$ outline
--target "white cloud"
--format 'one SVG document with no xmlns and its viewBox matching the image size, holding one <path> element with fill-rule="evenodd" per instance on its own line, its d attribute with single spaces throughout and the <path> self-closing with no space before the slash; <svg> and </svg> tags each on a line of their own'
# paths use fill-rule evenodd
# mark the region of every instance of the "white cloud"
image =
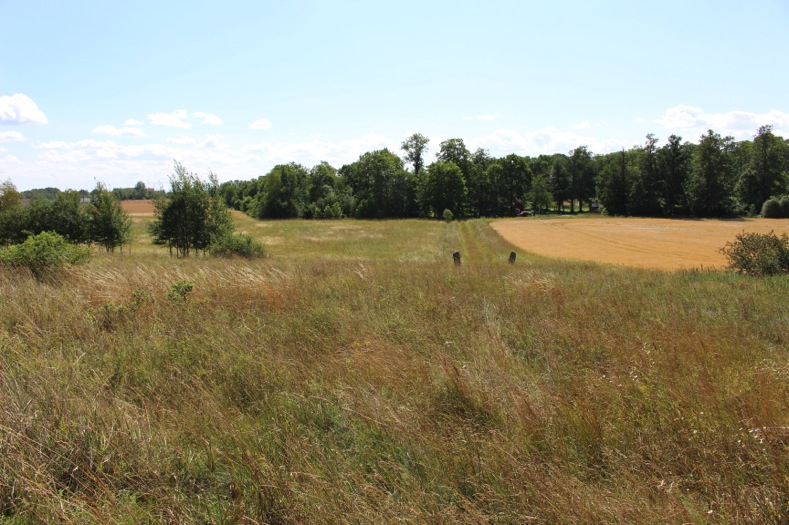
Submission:
<svg viewBox="0 0 789 525">
<path fill-rule="evenodd" d="M 45 142 L 37 143 L 33 146 L 39 149 L 71 149 L 71 146 L 67 143 L 63 141 L 49 141 Z"/>
<path fill-rule="evenodd" d="M 27 140 L 22 133 L 14 131 L 10 132 L 0 132 L 0 143 L 15 142 L 21 142 Z"/>
<path fill-rule="evenodd" d="M 701 108 L 688 105 L 678 105 L 666 110 L 664 116 L 654 121 L 672 133 L 683 133 L 694 137 L 701 135 L 710 129 L 722 135 L 730 135 L 739 140 L 750 139 L 755 135 L 759 127 L 765 125 L 772 125 L 776 133 L 784 135 L 784 130 L 789 130 L 789 114 L 773 109 L 766 113 L 757 113 L 737 110 L 733 110 L 725 113 L 705 113 Z"/>
<path fill-rule="evenodd" d="M 197 145 L 197 140 L 191 137 L 183 136 L 173 137 L 167 139 L 168 143 L 179 145 Z"/>
<path fill-rule="evenodd" d="M 133 119 L 127 119 L 123 124 L 124 126 L 128 126 L 132 127 L 141 126 L 143 123 L 137 120 Z"/>
<path fill-rule="evenodd" d="M 467 116 L 463 117 L 463 120 L 490 121 L 494 121 L 501 117 L 499 114 L 487 114 L 485 115 L 471 116 Z"/>
<path fill-rule="evenodd" d="M 0 96 L 0 124 L 23 124 L 28 123 L 47 124 L 48 120 L 46 116 L 38 107 L 34 101 L 24 94 L 15 94 L 11 96 Z"/>
<path fill-rule="evenodd" d="M 143 137 L 146 135 L 139 129 L 134 127 L 128 126 L 121 128 L 117 128 L 111 125 L 103 125 L 95 128 L 93 130 L 94 133 L 98 133 L 105 134 L 113 136 L 132 136 Z"/>
<path fill-rule="evenodd" d="M 223 124 L 222 119 L 215 115 L 201 112 L 193 112 L 192 115 L 194 117 L 203 120 L 202 124 L 221 125 Z"/>
<path fill-rule="evenodd" d="M 188 111 L 181 109 L 169 114 L 161 113 L 156 113 L 148 114 L 147 117 L 152 125 L 161 126 L 183 128 L 190 128 L 191 124 L 186 121 L 188 117 Z"/>
<path fill-rule="evenodd" d="M 576 123 L 572 125 L 571 126 L 572 129 L 577 130 L 581 130 L 590 128 L 591 124 L 587 121 L 581 121 L 583 122 Z"/>
<path fill-rule="evenodd" d="M 253 122 L 250 126 L 251 129 L 271 129 L 272 125 L 271 121 L 265 118 L 260 118 Z"/>
<path fill-rule="evenodd" d="M 148 114 L 147 117 L 152 125 L 181 128 L 186 129 L 191 128 L 192 122 L 199 121 L 199 123 L 213 125 L 220 125 L 224 123 L 221 118 L 215 115 L 202 112 L 194 112 L 190 113 L 184 109 L 178 109 L 171 113 L 156 113 Z"/>
</svg>

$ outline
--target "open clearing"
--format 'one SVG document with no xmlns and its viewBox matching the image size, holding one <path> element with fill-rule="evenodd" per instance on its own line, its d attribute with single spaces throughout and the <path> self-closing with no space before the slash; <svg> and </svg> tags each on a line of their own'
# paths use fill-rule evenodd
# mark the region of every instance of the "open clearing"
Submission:
<svg viewBox="0 0 789 525">
<path fill-rule="evenodd" d="M 665 270 L 723 267 L 728 263 L 719 250 L 742 232 L 768 233 L 773 231 L 778 235 L 789 232 L 789 221 L 785 219 L 744 219 L 722 220 L 615 218 L 602 217 L 586 218 L 569 217 L 553 219 L 505 219 L 492 222 L 491 226 L 510 243 L 526 251 L 543 256 L 591 261 Z"/>
</svg>

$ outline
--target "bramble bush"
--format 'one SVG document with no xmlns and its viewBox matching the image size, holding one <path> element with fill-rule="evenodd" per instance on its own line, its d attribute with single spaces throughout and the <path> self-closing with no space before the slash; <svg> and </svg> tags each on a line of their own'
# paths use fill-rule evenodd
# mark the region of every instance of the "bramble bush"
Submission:
<svg viewBox="0 0 789 525">
<path fill-rule="evenodd" d="M 720 250 L 729 260 L 728 268 L 738 272 L 756 276 L 789 274 L 789 237 L 786 233 L 779 237 L 773 232 L 767 234 L 749 233 L 736 234 L 736 240 L 728 243 Z"/>
<path fill-rule="evenodd" d="M 0 265 L 8 267 L 18 267 L 27 268 L 37 280 L 42 280 L 54 272 L 69 266 L 87 262 L 90 258 L 92 253 L 89 248 L 68 243 L 62 236 L 54 232 L 43 232 L 36 235 L 30 235 L 23 243 L 10 246 L 0 250 Z"/>
</svg>

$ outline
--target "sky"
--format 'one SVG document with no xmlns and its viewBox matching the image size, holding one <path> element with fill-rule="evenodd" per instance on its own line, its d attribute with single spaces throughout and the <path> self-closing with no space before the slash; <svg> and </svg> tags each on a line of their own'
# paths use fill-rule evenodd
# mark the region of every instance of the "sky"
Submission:
<svg viewBox="0 0 789 525">
<path fill-rule="evenodd" d="M 308 168 L 325 160 L 337 168 L 357 160 L 361 154 L 386 147 L 399 154 L 402 142 L 416 131 L 429 138 L 428 160 L 434 159 L 441 141 L 460 137 L 471 151 L 484 147 L 492 156 L 566 153 L 583 144 L 596 154 L 642 145 L 648 132 L 664 141 L 672 133 L 694 143 L 707 129 L 742 140 L 751 139 L 762 125 L 772 125 L 775 133 L 789 139 L 789 0 L 572 1 L 492 0 L 317 1 L 171 0 L 120 2 L 101 0 L 0 0 L 0 182 L 9 180 L 21 191 L 34 188 L 93 189 L 99 181 L 109 187 L 133 187 L 139 180 L 156 189 L 168 188 L 175 160 L 205 179 L 213 171 L 220 181 L 254 179 L 281 163 L 297 162 Z"/>
</svg>

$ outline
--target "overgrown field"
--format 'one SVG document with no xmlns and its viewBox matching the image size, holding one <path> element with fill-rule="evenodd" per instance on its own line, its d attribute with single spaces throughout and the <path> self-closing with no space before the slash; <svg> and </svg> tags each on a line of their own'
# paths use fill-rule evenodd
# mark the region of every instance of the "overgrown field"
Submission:
<svg viewBox="0 0 789 525">
<path fill-rule="evenodd" d="M 166 249 L 149 246 L 139 217 L 132 249 L 97 259 L 43 284 L 21 271 L 0 270 L 0 523 L 515 523 L 785 523 L 789 514 L 789 308 L 789 278 L 758 279 L 712 272 L 669 273 L 553 261 L 520 253 L 514 266 L 506 262 L 511 248 L 483 221 L 445 223 L 422 221 L 256 222 L 238 215 L 239 228 L 267 242 L 269 257 L 261 261 L 168 258 Z M 463 252 L 463 266 L 452 265 L 451 252 Z"/>
</svg>

